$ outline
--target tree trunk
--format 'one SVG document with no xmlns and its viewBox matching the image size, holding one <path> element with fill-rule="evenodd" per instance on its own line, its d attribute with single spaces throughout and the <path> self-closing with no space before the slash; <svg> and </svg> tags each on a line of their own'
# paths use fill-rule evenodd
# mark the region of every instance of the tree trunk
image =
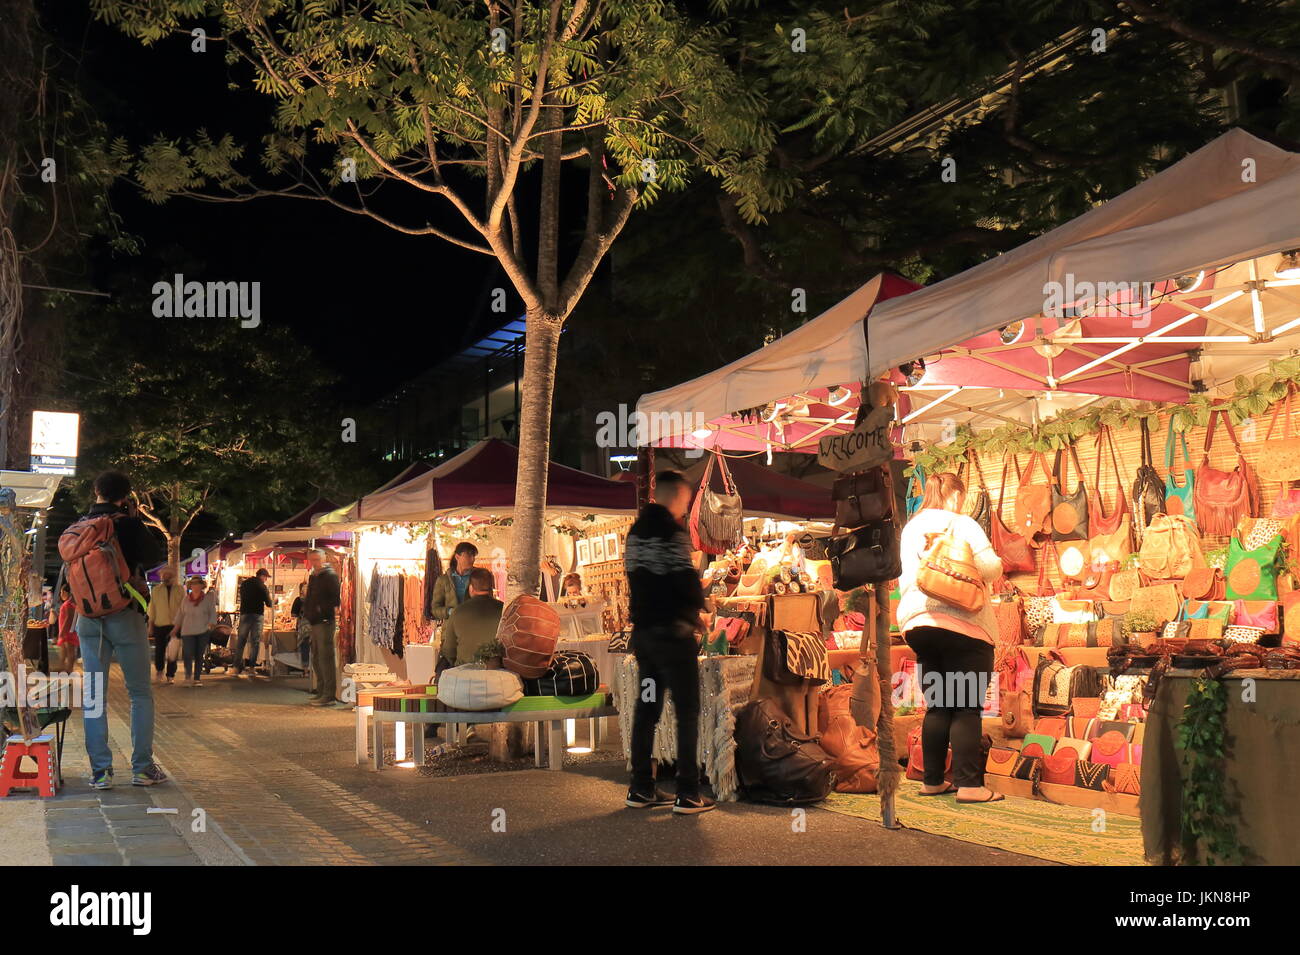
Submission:
<svg viewBox="0 0 1300 955">
<path fill-rule="evenodd" d="M 519 451 L 515 506 L 508 576 L 508 600 L 520 593 L 536 594 L 545 517 L 552 409 L 559 337 L 562 321 L 539 308 L 528 310 L 526 321 L 526 338 L 519 432 Z"/>
</svg>

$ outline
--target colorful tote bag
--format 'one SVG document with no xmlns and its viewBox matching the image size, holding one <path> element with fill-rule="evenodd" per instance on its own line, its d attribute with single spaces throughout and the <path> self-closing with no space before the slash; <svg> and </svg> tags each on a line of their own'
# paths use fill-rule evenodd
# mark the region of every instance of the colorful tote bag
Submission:
<svg viewBox="0 0 1300 955">
<path fill-rule="evenodd" d="M 1171 415 L 1165 450 L 1165 513 L 1172 515 L 1182 515 L 1195 522 L 1195 506 L 1194 491 L 1195 469 L 1191 465 L 1185 432 L 1175 432 Z M 1175 478 L 1174 464 L 1175 449 L 1175 435 L 1181 443 L 1183 459 L 1182 474 L 1183 482 L 1180 486 Z"/>
<path fill-rule="evenodd" d="M 1052 491 L 1052 510 L 1049 522 L 1052 542 L 1087 541 L 1090 530 L 1088 493 L 1085 485 L 1076 447 L 1072 443 L 1068 449 L 1068 459 L 1063 451 L 1058 451 L 1054 461 Z M 1067 491 L 1065 486 L 1067 466 L 1072 460 L 1078 482 L 1073 491 Z"/>
<path fill-rule="evenodd" d="M 1231 600 L 1273 600 L 1278 600 L 1277 576 L 1281 553 L 1282 537 L 1278 535 L 1262 546 L 1248 551 L 1235 534 L 1229 542 L 1229 554 L 1226 568 L 1227 598 Z"/>
</svg>

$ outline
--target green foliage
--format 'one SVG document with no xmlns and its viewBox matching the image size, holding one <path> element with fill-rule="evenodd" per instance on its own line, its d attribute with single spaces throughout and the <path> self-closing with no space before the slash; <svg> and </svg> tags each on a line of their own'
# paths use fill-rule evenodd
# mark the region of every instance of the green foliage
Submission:
<svg viewBox="0 0 1300 955">
<path fill-rule="evenodd" d="M 1203 848 L 1207 864 L 1239 864 L 1244 860 L 1245 850 L 1238 840 L 1235 819 L 1240 810 L 1229 794 L 1229 784 L 1224 767 L 1226 736 L 1227 690 L 1225 684 L 1217 679 L 1200 678 L 1192 681 L 1177 730 L 1179 747 L 1183 752 L 1183 764 L 1186 776 L 1182 796 L 1181 816 L 1183 845 L 1182 864 L 1197 864 Z"/>
<path fill-rule="evenodd" d="M 1133 611 L 1125 614 L 1122 628 L 1126 634 L 1155 632 L 1158 628 L 1158 622 L 1154 614 L 1148 611 Z"/>
</svg>

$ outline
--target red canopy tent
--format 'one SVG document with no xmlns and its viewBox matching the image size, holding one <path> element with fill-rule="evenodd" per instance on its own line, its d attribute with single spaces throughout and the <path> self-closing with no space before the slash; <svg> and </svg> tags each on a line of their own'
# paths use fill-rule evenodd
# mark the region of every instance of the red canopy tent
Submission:
<svg viewBox="0 0 1300 955">
<path fill-rule="evenodd" d="M 834 516 L 834 506 L 828 489 L 778 472 L 753 460 L 729 457 L 726 462 L 742 498 L 745 518 L 771 518 L 785 520 L 812 520 L 831 521 Z M 700 481 L 707 458 L 686 469 L 684 475 L 696 485 Z M 712 483 L 716 490 L 722 486 L 715 472 Z"/>
</svg>

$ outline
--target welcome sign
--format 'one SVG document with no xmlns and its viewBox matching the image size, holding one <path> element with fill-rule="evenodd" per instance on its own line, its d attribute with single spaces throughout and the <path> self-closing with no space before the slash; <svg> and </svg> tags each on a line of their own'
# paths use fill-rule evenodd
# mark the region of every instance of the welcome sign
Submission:
<svg viewBox="0 0 1300 955">
<path fill-rule="evenodd" d="M 874 407 L 855 427 L 851 432 L 824 437 L 818 443 L 818 462 L 825 467 L 837 471 L 852 471 L 870 469 L 884 464 L 892 458 L 894 450 L 890 435 L 894 414 L 893 407 Z"/>
</svg>

